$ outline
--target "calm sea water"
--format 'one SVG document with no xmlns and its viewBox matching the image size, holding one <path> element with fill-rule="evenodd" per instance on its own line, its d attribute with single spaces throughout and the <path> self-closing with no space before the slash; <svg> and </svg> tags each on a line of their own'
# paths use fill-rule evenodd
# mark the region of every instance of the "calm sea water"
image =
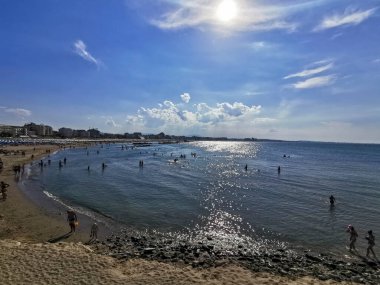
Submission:
<svg viewBox="0 0 380 285">
<path fill-rule="evenodd" d="M 77 149 L 67 149 L 51 156 L 51 165 L 41 169 L 37 166 L 32 167 L 29 177 L 24 183 L 29 188 L 89 214 L 93 212 L 109 217 L 120 225 L 139 230 L 149 230 L 174 234 L 186 234 L 195 239 L 210 236 L 215 240 L 228 244 L 245 243 L 256 249 L 269 245 L 308 248 L 341 254 L 345 251 L 348 237 L 345 231 L 348 224 L 355 225 L 359 234 L 358 248 L 365 249 L 364 235 L 371 228 L 380 238 L 380 145 L 319 143 L 305 142 L 194 142 L 169 145 L 154 145 L 131 149 L 122 149 L 122 144 L 116 144 Z M 328 198 L 332 193 L 336 199 L 336 206 L 331 209 Z M 67 163 L 60 169 L 57 162 L 67 157 Z M 139 160 L 144 160 L 144 168 L 139 167 Z M 281 166 L 281 174 L 277 172 L 277 166 Z M 102 162 L 108 166 L 102 171 Z M 197 153 L 195 158 L 190 153 Z M 247 163 L 248 170 L 243 169 Z"/>
</svg>

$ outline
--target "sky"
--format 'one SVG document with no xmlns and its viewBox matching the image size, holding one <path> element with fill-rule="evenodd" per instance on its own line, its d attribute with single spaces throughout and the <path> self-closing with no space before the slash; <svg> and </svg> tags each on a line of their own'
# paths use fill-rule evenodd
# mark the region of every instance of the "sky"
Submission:
<svg viewBox="0 0 380 285">
<path fill-rule="evenodd" d="M 256 138 L 345 142 L 380 143 L 380 0 L 372 0 L 119 0 L 0 0 L 0 124 L 22 125 L 28 122 L 51 125 L 55 129 L 66 127 L 77 129 L 98 128 L 101 132 L 122 133 L 128 132 L 163 133 L 177 135 L 220 136 L 234 138 Z"/>
</svg>

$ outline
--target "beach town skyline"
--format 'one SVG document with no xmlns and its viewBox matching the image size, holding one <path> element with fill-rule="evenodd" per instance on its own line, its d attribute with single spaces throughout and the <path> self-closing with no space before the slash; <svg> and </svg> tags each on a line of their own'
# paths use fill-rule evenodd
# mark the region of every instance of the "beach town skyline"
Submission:
<svg viewBox="0 0 380 285">
<path fill-rule="evenodd" d="M 378 86 L 380 63 L 379 45 L 380 35 L 375 32 L 380 23 L 378 1 L 306 0 L 274 1 L 218 0 L 174 1 L 165 0 L 155 1 L 66 1 L 62 2 L 38 0 L 31 2 L 4 1 L 0 14 L 2 23 L 0 34 L 5 44 L 0 47 L 0 122 L 9 125 L 21 125 L 24 121 L 48 122 L 56 129 L 67 124 L 75 129 L 86 129 L 92 125 L 108 133 L 140 132 L 145 133 L 169 133 L 217 137 L 256 137 L 273 139 L 380 143 L 378 127 L 380 120 Z"/>
<path fill-rule="evenodd" d="M 222 137 L 211 136 L 191 135 L 165 134 L 164 132 L 154 133 L 145 133 L 139 132 L 127 133 L 109 133 L 100 131 L 98 128 L 90 127 L 87 129 L 75 129 L 66 127 L 62 127 L 56 130 L 51 126 L 44 124 L 38 124 L 32 122 L 19 126 L 0 124 L 0 138 L 11 139 L 44 139 L 42 138 L 51 139 L 92 139 L 90 140 L 96 139 L 100 140 L 104 139 L 131 140 L 160 140 L 177 142 L 184 141 L 199 141 L 203 140 L 222 141 L 244 141 L 263 142 L 265 141 L 290 142 L 293 140 L 274 139 L 251 137 L 230 137 L 226 136 Z M 304 142 L 340 143 L 356 143 L 347 141 L 340 142 L 304 140 Z M 359 144 L 371 144 L 373 143 L 359 142 Z"/>
</svg>

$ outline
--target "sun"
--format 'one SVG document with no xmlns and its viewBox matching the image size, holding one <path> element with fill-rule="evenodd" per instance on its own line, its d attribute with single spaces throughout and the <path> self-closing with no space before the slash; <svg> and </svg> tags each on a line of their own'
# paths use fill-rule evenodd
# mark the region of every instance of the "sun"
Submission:
<svg viewBox="0 0 380 285">
<path fill-rule="evenodd" d="M 218 5 L 216 15 L 219 21 L 228 22 L 236 18 L 237 14 L 237 6 L 235 1 L 231 0 L 224 0 Z"/>
</svg>

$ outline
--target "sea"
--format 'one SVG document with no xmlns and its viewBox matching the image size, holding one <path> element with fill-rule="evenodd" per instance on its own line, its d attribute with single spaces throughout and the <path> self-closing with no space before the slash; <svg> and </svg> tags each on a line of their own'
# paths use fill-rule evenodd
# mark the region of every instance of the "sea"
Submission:
<svg viewBox="0 0 380 285">
<path fill-rule="evenodd" d="M 367 231 L 371 230 L 380 237 L 380 145 L 364 144 L 309 142 L 287 142 L 197 141 L 177 144 L 150 143 L 137 145 L 129 143 L 98 144 L 90 147 L 64 149 L 44 158 L 42 167 L 36 162 L 29 168 L 21 183 L 23 191 L 44 207 L 53 207 L 58 204 L 62 207 L 72 208 L 80 213 L 116 228 L 176 236 L 195 241 L 208 238 L 230 247 L 243 245 L 254 250 L 260 250 L 269 247 L 326 252 L 336 255 L 346 255 L 349 235 L 346 230 L 349 225 L 353 225 L 359 234 L 357 249 L 365 252 Z M 331 206 L 329 200 L 330 194 L 336 198 L 335 206 Z"/>
</svg>

